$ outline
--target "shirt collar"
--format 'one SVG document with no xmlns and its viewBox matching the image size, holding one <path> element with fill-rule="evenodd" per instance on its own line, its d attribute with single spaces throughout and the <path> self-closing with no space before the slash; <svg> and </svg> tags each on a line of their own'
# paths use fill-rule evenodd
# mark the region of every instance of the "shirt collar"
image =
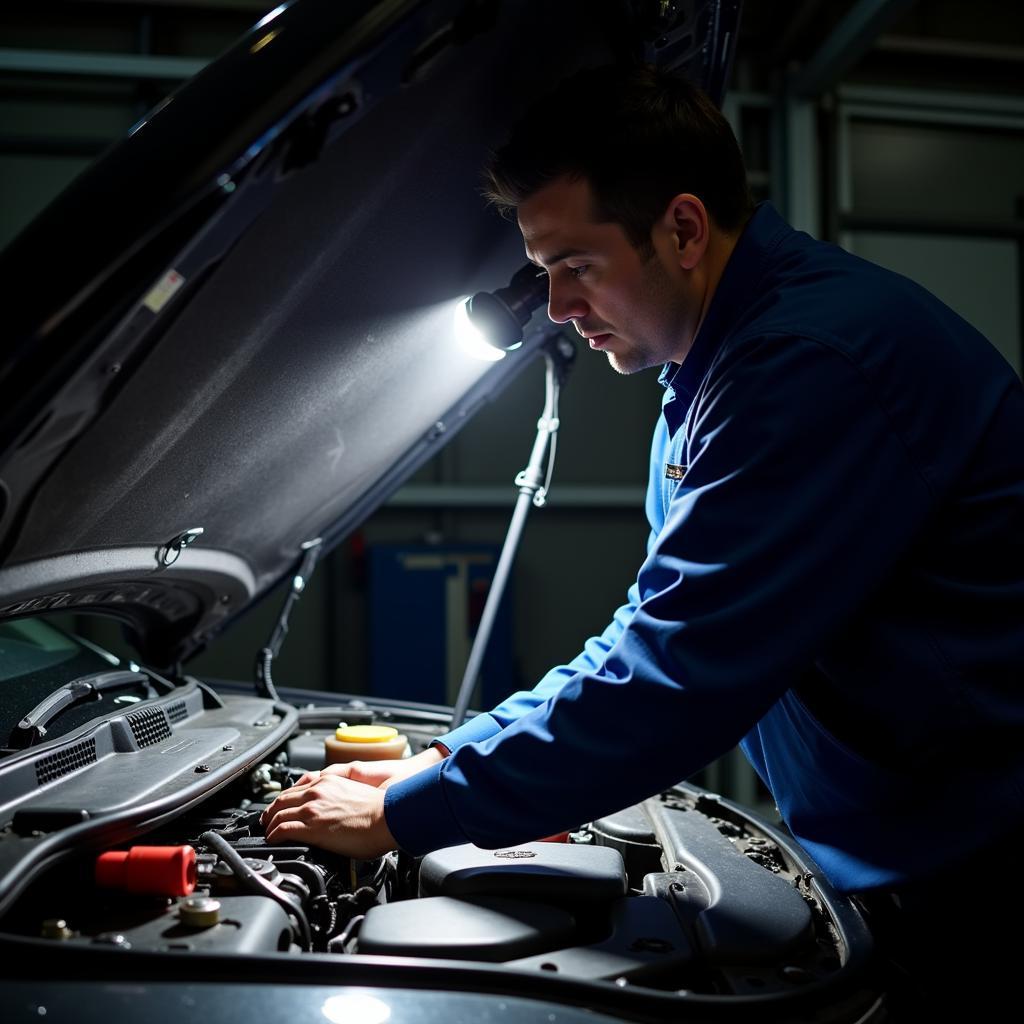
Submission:
<svg viewBox="0 0 1024 1024">
<path fill-rule="evenodd" d="M 658 381 L 671 392 L 682 392 L 688 399 L 692 400 L 722 342 L 728 335 L 749 302 L 767 266 L 768 258 L 784 235 L 793 231 L 768 201 L 758 204 L 742 232 L 722 274 L 706 315 L 694 341 L 682 364 L 671 362 L 664 365 Z"/>
</svg>

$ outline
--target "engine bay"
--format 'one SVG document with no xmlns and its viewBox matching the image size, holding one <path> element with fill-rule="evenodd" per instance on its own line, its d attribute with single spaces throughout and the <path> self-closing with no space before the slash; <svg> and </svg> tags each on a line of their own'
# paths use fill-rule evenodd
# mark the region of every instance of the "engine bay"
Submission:
<svg viewBox="0 0 1024 1024">
<path fill-rule="evenodd" d="M 415 753 L 441 731 L 436 715 L 368 706 L 362 702 L 299 709 L 245 696 L 216 695 L 194 681 L 190 690 L 61 739 L 59 747 L 22 752 L 0 771 L 9 798 L 16 763 L 35 757 L 32 799 L 8 800 L 0 825 L 0 856 L 6 869 L 0 937 L 4 943 L 59 944 L 65 956 L 78 948 L 192 957 L 215 954 L 355 961 L 386 957 L 418 962 L 478 963 L 580 982 L 686 996 L 773 998 L 846 983 L 868 958 L 871 941 L 857 912 L 814 875 L 786 835 L 731 802 L 686 784 L 550 840 L 494 851 L 459 845 L 415 859 L 399 851 L 363 862 L 305 845 L 269 845 L 259 819 L 269 801 L 323 761 L 324 737 L 340 720 L 398 725 Z M 140 847 L 155 848 L 189 865 L 187 885 L 146 892 L 128 878 L 112 884 L 96 865 L 105 856 L 124 863 Z M 103 730 L 114 730 L 112 751 L 100 757 Z M 242 723 L 266 737 L 250 750 Z M 194 780 L 213 777 L 210 792 L 197 798 Z M 147 797 L 144 808 L 127 797 L 128 786 Z M 21 844 L 20 870 L 10 855 Z M 82 838 L 61 844 L 61 833 Z M 228 761 L 216 764 L 212 749 Z"/>
</svg>

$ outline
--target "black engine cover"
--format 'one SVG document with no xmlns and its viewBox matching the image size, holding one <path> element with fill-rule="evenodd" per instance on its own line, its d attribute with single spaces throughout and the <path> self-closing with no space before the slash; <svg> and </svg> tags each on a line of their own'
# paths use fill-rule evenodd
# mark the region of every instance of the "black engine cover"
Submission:
<svg viewBox="0 0 1024 1024">
<path fill-rule="evenodd" d="M 435 851 L 423 858 L 419 875 L 420 896 L 439 895 L 466 897 L 483 895 L 502 896 L 552 903 L 573 904 L 610 901 L 627 894 L 627 881 L 622 857 L 616 850 L 585 845 L 537 842 L 502 850 L 484 850 L 468 844 Z"/>
</svg>

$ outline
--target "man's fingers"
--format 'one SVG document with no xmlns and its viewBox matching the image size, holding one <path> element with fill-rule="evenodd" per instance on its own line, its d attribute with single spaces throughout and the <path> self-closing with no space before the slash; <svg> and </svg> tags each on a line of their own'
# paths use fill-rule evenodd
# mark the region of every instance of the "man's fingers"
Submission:
<svg viewBox="0 0 1024 1024">
<path fill-rule="evenodd" d="M 263 812 L 260 821 L 266 828 L 276 813 L 284 809 L 295 806 L 313 798 L 315 794 L 312 788 L 316 780 L 312 783 L 306 784 L 299 783 L 280 793 L 275 799 Z"/>
<path fill-rule="evenodd" d="M 282 792 L 266 809 L 261 816 L 261 822 L 267 830 L 270 827 L 276 816 L 285 811 L 301 807 L 316 799 L 326 788 L 340 789 L 343 793 L 346 787 L 364 785 L 346 778 L 325 774 L 306 784 L 298 783 L 294 786 Z"/>
<path fill-rule="evenodd" d="M 297 820 L 285 820 L 277 823 L 268 831 L 266 837 L 268 842 L 283 842 L 288 840 L 305 838 L 310 833 L 310 824 Z"/>
<path fill-rule="evenodd" d="M 383 815 L 383 795 L 380 789 L 333 774 L 321 777 L 307 785 L 294 787 L 284 792 L 267 808 L 262 818 L 268 843 L 284 843 L 298 841 L 322 847 L 344 855 L 366 858 L 378 855 L 395 847 L 395 840 L 388 830 Z"/>
<path fill-rule="evenodd" d="M 352 777 L 358 774 L 359 762 L 339 764 L 328 764 L 324 769 L 307 771 L 295 785 L 306 785 L 316 781 L 320 778 L 326 776 Z"/>
<path fill-rule="evenodd" d="M 269 811 L 276 807 L 280 807 L 291 806 L 304 800 L 309 798 L 309 794 L 313 792 L 313 783 L 308 784 L 298 784 L 283 791 L 277 796 L 267 809 Z"/>
<path fill-rule="evenodd" d="M 306 785 L 318 780 L 321 776 L 339 775 L 346 776 L 350 773 L 351 767 L 349 764 L 330 764 L 319 770 L 311 770 L 307 772 L 299 779 L 295 785 Z"/>
<path fill-rule="evenodd" d="M 283 824 L 288 823 L 297 823 L 306 827 L 314 823 L 317 818 L 317 811 L 314 802 L 317 795 L 311 791 L 307 790 L 300 800 L 289 803 L 281 803 L 280 798 L 268 808 L 263 817 L 263 822 L 267 839 L 272 841 L 274 832 Z"/>
<path fill-rule="evenodd" d="M 314 801 L 310 799 L 298 804 L 277 808 L 270 816 L 270 822 L 285 820 L 298 820 L 309 821 L 315 816 Z"/>
<path fill-rule="evenodd" d="M 382 787 L 425 768 L 430 761 L 413 758 L 405 760 L 354 761 L 342 764 L 332 764 L 319 771 L 308 771 L 296 782 L 297 786 L 310 785 L 321 779 L 328 777 L 339 777 L 375 787 Z"/>
</svg>

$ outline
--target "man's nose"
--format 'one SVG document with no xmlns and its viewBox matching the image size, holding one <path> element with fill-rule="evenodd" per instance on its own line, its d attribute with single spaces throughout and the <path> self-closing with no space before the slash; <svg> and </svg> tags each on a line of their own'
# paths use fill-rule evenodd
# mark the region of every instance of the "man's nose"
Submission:
<svg viewBox="0 0 1024 1024">
<path fill-rule="evenodd" d="M 572 320 L 585 318 L 590 311 L 588 305 L 579 292 L 563 283 L 556 282 L 552 279 L 549 284 L 549 292 L 548 313 L 549 319 L 556 323 L 566 323 Z"/>
</svg>

